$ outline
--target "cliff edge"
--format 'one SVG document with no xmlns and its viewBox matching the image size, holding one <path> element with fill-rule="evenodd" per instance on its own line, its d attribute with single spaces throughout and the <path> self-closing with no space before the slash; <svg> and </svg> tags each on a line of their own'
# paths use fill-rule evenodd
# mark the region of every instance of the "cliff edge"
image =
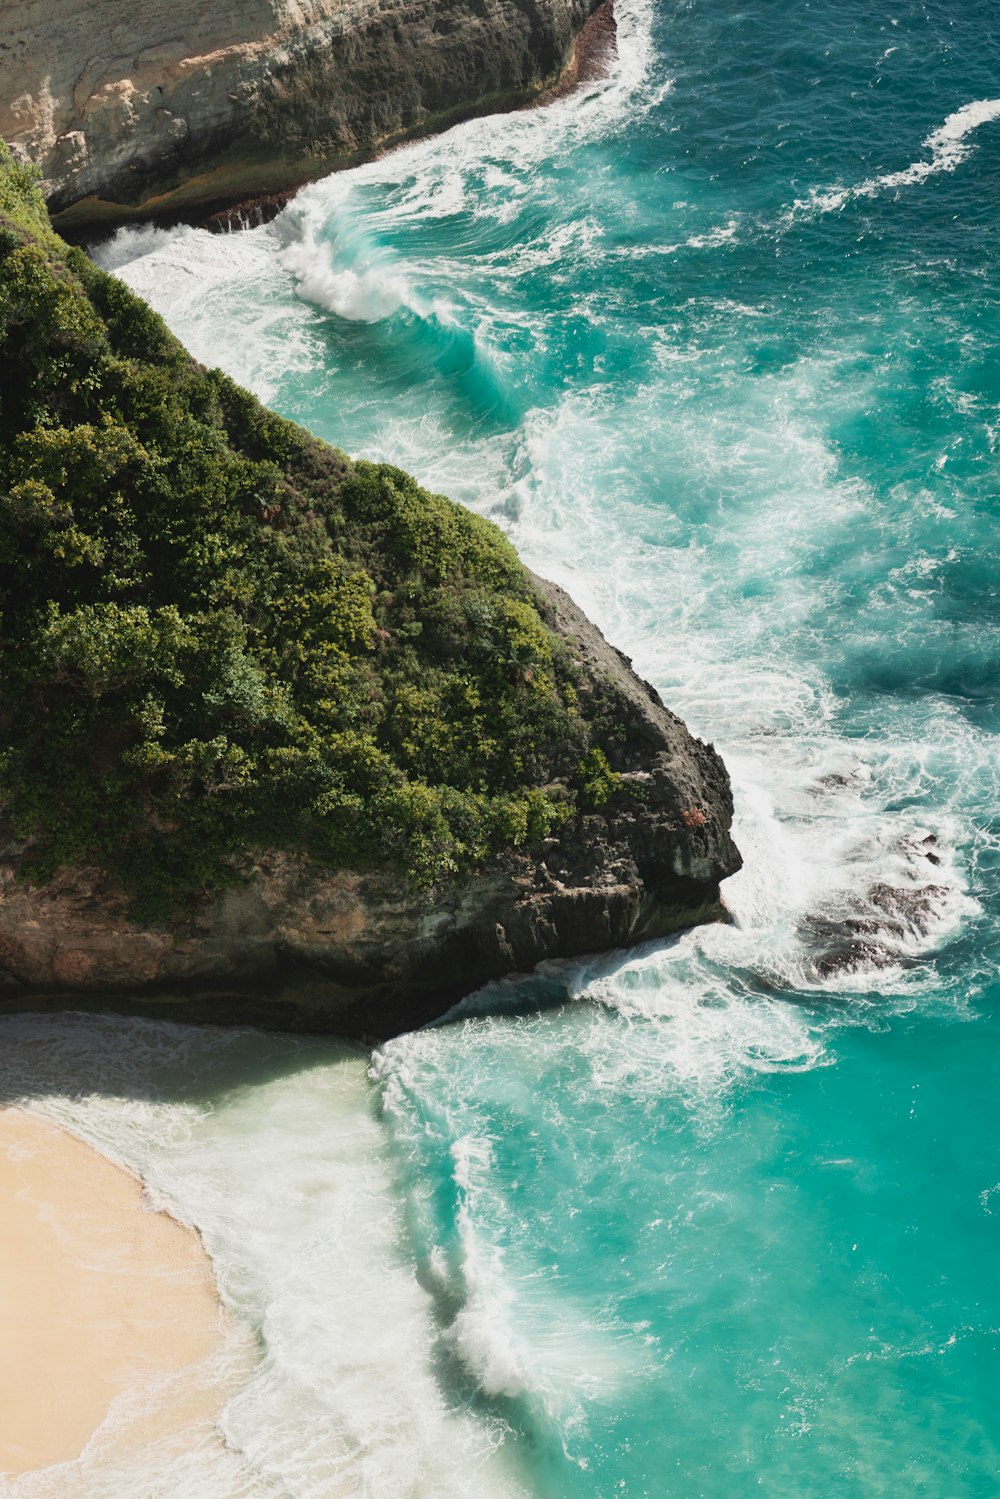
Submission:
<svg viewBox="0 0 1000 1499">
<path fill-rule="evenodd" d="M 131 6 L 99 0 L 83 8 L 69 0 L 26 0 L 1 7 L 3 96 L 0 100 L 0 132 L 18 156 L 40 166 L 49 207 L 62 230 L 212 211 L 252 198 L 281 194 L 412 135 L 438 129 L 470 113 L 512 107 L 555 85 L 572 58 L 574 40 L 599 0 L 250 0 L 236 5 L 230 0 L 138 0 Z"/>
<path fill-rule="evenodd" d="M 503 850 L 487 863 L 428 891 L 390 871 L 336 870 L 292 850 L 257 851 L 245 858 L 241 882 L 200 900 L 194 910 L 165 923 L 130 920 L 125 893 L 98 868 L 62 867 L 42 886 L 24 879 L 22 847 L 0 843 L 0 1008 L 80 1008 L 222 1024 L 247 1024 L 384 1039 L 441 1016 L 453 1003 L 490 980 L 544 961 L 615 949 L 726 918 L 718 884 L 741 865 L 729 832 L 733 805 L 727 775 L 715 749 L 695 739 L 560 589 L 539 579 L 538 590 L 579 661 L 593 671 L 600 691 L 613 690 L 623 711 L 619 781 L 602 806 L 583 812 L 559 833 L 527 848 Z"/>
<path fill-rule="evenodd" d="M 58 1004 L 381 1036 L 424 1022 L 488 979 L 550 959 L 614 948 L 722 916 L 719 882 L 738 868 L 728 777 L 715 749 L 696 740 L 559 588 L 530 574 L 497 527 L 385 465 L 355 462 L 265 408 L 221 373 L 198 366 L 147 305 L 53 232 L 30 172 L 0 155 L 0 357 L 9 376 L 0 392 L 0 994 L 6 1008 Z"/>
</svg>

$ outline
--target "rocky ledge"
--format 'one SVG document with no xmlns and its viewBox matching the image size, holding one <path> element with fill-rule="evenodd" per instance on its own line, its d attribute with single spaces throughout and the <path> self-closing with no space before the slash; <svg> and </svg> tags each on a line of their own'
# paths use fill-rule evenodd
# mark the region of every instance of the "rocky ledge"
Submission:
<svg viewBox="0 0 1000 1499">
<path fill-rule="evenodd" d="M 727 772 L 713 747 L 695 739 L 560 588 L 537 579 L 551 625 L 566 638 L 594 681 L 614 685 L 624 730 L 619 789 L 600 810 L 578 820 L 535 854 L 512 853 L 459 883 L 423 894 L 396 876 L 332 871 L 291 852 L 256 854 L 245 882 L 223 891 L 182 922 L 163 927 L 130 921 L 121 894 L 97 870 L 64 869 L 41 889 L 19 879 L 22 851 L 9 843 L 0 854 L 0 990 L 5 1008 L 82 1008 L 224 1024 L 238 1022 L 383 1039 L 442 1015 L 450 1005 L 490 979 L 540 963 L 655 939 L 696 924 L 727 919 L 718 886 L 742 864 L 730 834 L 732 802 Z"/>
<path fill-rule="evenodd" d="M 8 375 L 0 418 L 0 1007 L 87 1007 L 383 1037 L 425 1022 L 486 981 L 544 960 L 609 950 L 724 917 L 719 883 L 738 868 L 729 780 L 715 749 L 696 740 L 559 588 L 530 574 L 497 528 L 390 466 L 351 461 L 191 359 L 153 311 L 53 232 L 31 173 L 13 163 L 0 143 L 0 361 Z"/>
<path fill-rule="evenodd" d="M 543 94 L 578 66 L 573 44 L 599 0 L 251 0 L 237 5 L 220 0 L 139 0 L 131 6 L 99 0 L 83 9 L 67 0 L 25 0 L 5 26 L 0 132 L 19 155 L 40 165 L 48 204 L 61 230 L 211 213 L 248 199 L 276 196 L 406 138 L 438 129 L 469 114 L 517 106 Z M 607 34 L 610 0 L 606 0 L 603 34 Z"/>
</svg>

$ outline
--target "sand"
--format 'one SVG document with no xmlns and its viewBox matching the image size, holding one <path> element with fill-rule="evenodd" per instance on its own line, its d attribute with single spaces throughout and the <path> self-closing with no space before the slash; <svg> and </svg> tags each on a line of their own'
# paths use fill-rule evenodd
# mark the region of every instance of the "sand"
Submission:
<svg viewBox="0 0 1000 1499">
<path fill-rule="evenodd" d="M 141 1182 L 71 1134 L 34 1115 L 12 1108 L 0 1110 L 0 1473 L 17 1474 L 78 1457 L 118 1396 L 146 1393 L 142 1420 L 132 1424 L 131 1441 L 148 1440 L 192 1419 L 192 1399 L 203 1405 L 206 1398 L 203 1380 L 166 1377 L 206 1359 L 218 1348 L 224 1327 L 209 1260 L 197 1234 L 166 1213 L 147 1210 Z"/>
</svg>

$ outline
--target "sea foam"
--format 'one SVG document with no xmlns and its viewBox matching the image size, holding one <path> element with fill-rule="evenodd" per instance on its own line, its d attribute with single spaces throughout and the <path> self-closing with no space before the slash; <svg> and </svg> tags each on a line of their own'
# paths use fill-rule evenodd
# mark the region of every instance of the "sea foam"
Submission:
<svg viewBox="0 0 1000 1499">
<path fill-rule="evenodd" d="M 122 1398 L 77 1462 L 9 1482 L 3 1492 L 16 1499 L 91 1499 L 98 1493 L 125 1499 L 184 1494 L 186 1499 L 272 1499 L 277 1493 L 306 1499 L 361 1493 L 383 1499 L 466 1499 L 469 1481 L 492 1499 L 513 1499 L 522 1492 L 501 1464 L 502 1425 L 448 1407 L 432 1369 L 435 1332 L 431 1304 L 409 1267 L 392 1165 L 373 1114 L 364 1054 L 349 1047 L 131 1021 L 67 1016 L 0 1020 L 2 1093 L 34 1107 L 140 1174 L 182 1220 L 196 1223 L 213 1261 L 221 1297 L 234 1315 L 233 1337 L 213 1365 L 198 1372 L 202 1384 L 219 1392 L 220 1413 L 132 1456 L 120 1438 L 143 1415 L 132 1392 Z M 258 1343 L 255 1354 L 245 1346 L 249 1329 Z"/>
<path fill-rule="evenodd" d="M 943 123 L 926 137 L 922 145 L 931 153 L 929 159 L 914 162 L 902 170 L 883 173 L 852 186 L 810 190 L 808 198 L 796 200 L 788 215 L 789 224 L 804 214 L 836 212 L 853 200 L 875 197 L 883 193 L 920 184 L 941 173 L 954 172 L 970 155 L 975 147 L 969 137 L 982 126 L 1000 118 L 1000 99 L 983 99 L 967 103 L 947 117 Z"/>
</svg>

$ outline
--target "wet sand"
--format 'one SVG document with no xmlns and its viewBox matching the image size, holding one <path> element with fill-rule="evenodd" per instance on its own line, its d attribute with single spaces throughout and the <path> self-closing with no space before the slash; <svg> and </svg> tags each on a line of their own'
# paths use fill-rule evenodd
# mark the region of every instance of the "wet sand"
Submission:
<svg viewBox="0 0 1000 1499">
<path fill-rule="evenodd" d="M 0 1473 L 21 1473 L 78 1457 L 119 1396 L 145 1393 L 145 1416 L 132 1441 L 158 1436 L 190 1420 L 192 1395 L 203 1406 L 206 1396 L 200 1381 L 168 1377 L 209 1357 L 219 1347 L 224 1325 L 207 1254 L 197 1234 L 164 1212 L 148 1210 L 141 1181 L 56 1125 L 18 1109 L 0 1109 Z"/>
</svg>

